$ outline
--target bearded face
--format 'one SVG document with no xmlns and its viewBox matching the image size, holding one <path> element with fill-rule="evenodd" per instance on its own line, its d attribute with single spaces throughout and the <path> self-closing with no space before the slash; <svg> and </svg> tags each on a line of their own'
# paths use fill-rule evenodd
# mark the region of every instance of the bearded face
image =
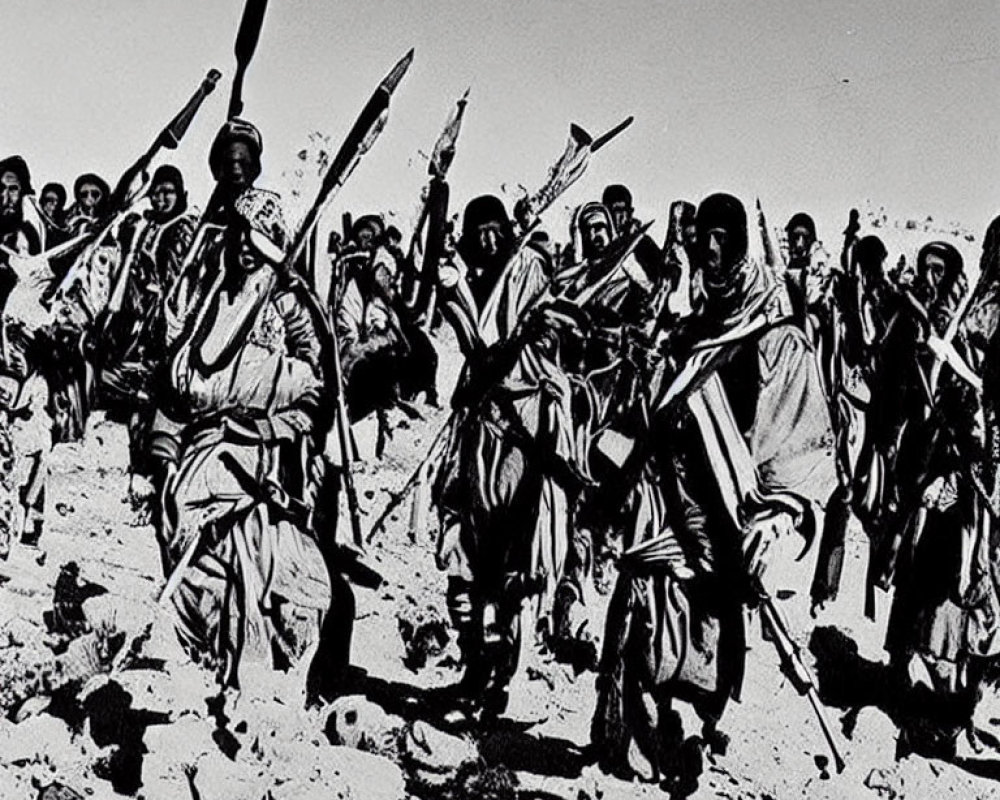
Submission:
<svg viewBox="0 0 1000 800">
<path fill-rule="evenodd" d="M 23 189 L 20 180 L 14 172 L 5 172 L 0 177 L 0 216 L 6 219 L 15 218 L 20 212 L 20 206 Z"/>
<path fill-rule="evenodd" d="M 584 252 L 584 256 L 588 258 L 598 257 L 606 251 L 611 243 L 612 235 L 608 222 L 603 215 L 596 214 L 585 217 L 581 222 L 581 233 Z"/>
</svg>

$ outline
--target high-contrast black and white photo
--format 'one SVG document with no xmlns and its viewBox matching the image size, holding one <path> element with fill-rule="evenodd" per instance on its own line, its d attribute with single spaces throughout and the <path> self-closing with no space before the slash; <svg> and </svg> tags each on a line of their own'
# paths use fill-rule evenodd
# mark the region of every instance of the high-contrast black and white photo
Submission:
<svg viewBox="0 0 1000 800">
<path fill-rule="evenodd" d="M 4 0 L 0 140 L 0 800 L 792 800 L 918 800 L 1000 798 L 1000 12 L 995 0 L 813 0 L 370 0 Z"/>
</svg>

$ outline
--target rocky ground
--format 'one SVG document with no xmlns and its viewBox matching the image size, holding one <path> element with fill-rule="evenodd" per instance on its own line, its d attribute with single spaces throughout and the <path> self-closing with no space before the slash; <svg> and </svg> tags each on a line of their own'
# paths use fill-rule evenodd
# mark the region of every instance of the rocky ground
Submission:
<svg viewBox="0 0 1000 800">
<path fill-rule="evenodd" d="M 360 668 L 356 693 L 327 706 L 305 710 L 302 676 L 257 672 L 239 694 L 220 695 L 209 673 L 187 661 L 174 639 L 169 616 L 154 604 L 162 574 L 153 532 L 127 498 L 125 431 L 97 417 L 82 444 L 56 449 L 49 502 L 51 517 L 39 550 L 17 547 L 0 567 L 0 665 L 6 684 L 0 692 L 8 717 L 0 721 L 0 799 L 112 797 L 218 800 L 443 797 L 487 797 L 602 799 L 668 796 L 657 786 L 613 780 L 591 764 L 585 750 L 594 702 L 594 675 L 556 663 L 535 645 L 527 648 L 506 718 L 473 738 L 445 734 L 435 703 L 436 691 L 458 679 L 454 643 L 445 641 L 444 581 L 433 563 L 433 518 L 411 536 L 411 503 L 403 503 L 374 537 L 368 551 L 388 582 L 379 590 L 358 589 L 353 660 Z M 858 533 L 852 537 L 843 599 L 812 621 L 805 606 L 809 558 L 782 573 L 782 604 L 796 639 L 820 676 L 821 690 L 848 762 L 844 773 L 835 773 L 808 703 L 781 674 L 775 649 L 753 627 L 743 699 L 728 709 L 722 726 L 731 738 L 727 753 L 708 759 L 693 798 L 792 798 L 1000 798 L 1000 783 L 949 763 L 912 756 L 896 759 L 898 730 L 882 689 L 885 598 L 875 624 L 862 619 L 859 589 L 867 551 Z M 394 416 L 395 434 L 382 461 L 364 465 L 356 475 L 367 528 L 417 465 L 447 415 L 428 408 L 425 421 Z M 71 602 L 52 603 L 60 574 L 83 598 L 84 618 L 74 619 Z M 443 360 L 444 398 L 456 372 L 455 358 Z M 422 644 L 407 647 L 400 630 L 422 630 Z M 592 613 L 600 629 L 603 597 L 594 592 Z M 47 629 L 45 612 L 64 634 L 56 637 Z M 62 568 L 72 561 L 79 567 L 79 577 Z"/>
</svg>

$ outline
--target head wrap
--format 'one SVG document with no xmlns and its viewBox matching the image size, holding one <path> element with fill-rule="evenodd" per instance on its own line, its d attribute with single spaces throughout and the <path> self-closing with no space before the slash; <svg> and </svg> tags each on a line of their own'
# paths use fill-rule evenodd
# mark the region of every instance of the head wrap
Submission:
<svg viewBox="0 0 1000 800">
<path fill-rule="evenodd" d="M 19 154 L 0 160 L 0 176 L 7 172 L 13 173 L 17 178 L 21 186 L 22 195 L 29 195 L 33 194 L 33 189 L 31 185 L 30 172 L 25 160 Z"/>
<path fill-rule="evenodd" d="M 209 164 L 213 177 L 218 181 L 222 173 L 222 160 L 226 147 L 233 142 L 242 142 L 247 145 L 254 160 L 254 169 L 251 182 L 259 176 L 261 169 L 260 163 L 263 146 L 260 132 L 253 124 L 240 118 L 233 118 L 226 121 L 216 136 L 209 153 Z"/>
<path fill-rule="evenodd" d="M 180 215 L 187 209 L 187 194 L 182 173 L 176 166 L 165 164 L 157 168 L 149 185 L 150 193 L 157 186 L 163 183 L 170 183 L 174 186 L 178 195 L 177 204 L 171 212 L 171 218 Z"/>
<path fill-rule="evenodd" d="M 671 208 L 677 207 L 679 220 L 682 225 L 688 225 L 694 223 L 696 219 L 697 207 L 692 203 L 685 200 L 675 200 L 672 204 Z"/>
<path fill-rule="evenodd" d="M 734 264 L 746 257 L 748 245 L 747 216 L 743 204 L 734 196 L 722 193 L 716 193 L 704 199 L 697 210 L 696 221 L 699 241 L 711 230 L 719 227 L 727 232 L 726 248 L 730 251 L 727 256 Z"/>
<path fill-rule="evenodd" d="M 250 241 L 260 254 L 273 263 L 278 264 L 284 259 L 285 249 L 289 243 L 289 236 L 280 201 L 280 196 L 273 192 L 259 189 L 249 188 L 240 194 L 234 204 L 234 212 L 247 224 Z"/>
<path fill-rule="evenodd" d="M 372 231 L 374 239 L 381 240 L 385 233 L 385 227 L 383 221 L 378 215 L 372 214 L 368 214 L 360 217 L 354 224 L 352 231 L 352 236 L 356 241 L 362 229 L 367 229 Z"/>
<path fill-rule="evenodd" d="M 960 303 L 967 289 L 967 283 L 964 272 L 964 262 L 960 253 L 952 244 L 942 241 L 935 241 L 924 245 L 918 253 L 916 268 L 921 285 L 917 290 L 926 297 L 932 289 L 934 298 L 933 307 L 928 309 L 938 327 L 946 326 Z M 945 267 L 945 274 L 935 286 L 931 286 L 932 277 L 928 274 L 926 261 L 931 254 L 941 258 Z"/>
<path fill-rule="evenodd" d="M 855 245 L 852 252 L 852 264 L 859 267 L 863 281 L 880 283 L 882 279 L 881 266 L 888 254 L 886 247 L 880 238 L 874 235 L 868 235 L 860 239 Z"/>
<path fill-rule="evenodd" d="M 764 267 L 762 262 L 748 256 L 748 236 L 746 211 L 741 202 L 732 195 L 717 193 L 703 200 L 697 211 L 696 220 L 699 242 L 712 229 L 720 228 L 727 232 L 726 257 L 732 264 L 717 274 L 701 269 L 703 300 L 697 314 L 707 326 L 709 335 L 717 336 L 745 326 L 760 313 L 770 318 L 786 315 L 786 300 L 771 271 Z"/>
<path fill-rule="evenodd" d="M 623 202 L 629 207 L 632 207 L 632 195 L 626 186 L 619 184 L 611 184 L 605 188 L 602 194 L 601 204 L 609 209 L 614 203 Z"/>
<path fill-rule="evenodd" d="M 86 173 L 81 175 L 75 180 L 73 192 L 74 198 L 78 198 L 80 192 L 85 184 L 89 184 L 97 186 L 101 192 L 101 198 L 98 205 L 100 207 L 109 200 L 110 192 L 110 187 L 101 177 L 93 173 Z"/>
<path fill-rule="evenodd" d="M 583 224 L 587 219 L 597 216 L 601 217 L 608 227 L 611 240 L 616 237 L 616 228 L 612 215 L 603 204 L 595 201 L 590 201 L 578 207 L 571 221 L 570 232 L 573 251 L 578 261 L 584 259 Z"/>
<path fill-rule="evenodd" d="M 817 240 L 817 236 L 815 224 L 811 216 L 803 212 L 800 212 L 793 215 L 788 222 L 785 228 L 786 233 L 790 234 L 797 228 L 801 227 L 807 229 L 813 241 Z"/>
<path fill-rule="evenodd" d="M 58 199 L 59 208 L 61 209 L 65 206 L 67 199 L 67 192 L 65 188 L 61 183 L 51 182 L 44 185 L 40 195 L 43 199 L 47 193 L 52 193 L 56 195 Z"/>
<path fill-rule="evenodd" d="M 492 195 L 482 195 L 471 200 L 467 205 L 463 214 L 462 233 L 458 245 L 459 252 L 465 258 L 473 257 L 478 251 L 478 230 L 479 226 L 490 223 L 498 223 L 501 228 L 501 236 L 506 243 L 512 242 L 514 236 L 512 224 L 502 200 Z"/>
</svg>

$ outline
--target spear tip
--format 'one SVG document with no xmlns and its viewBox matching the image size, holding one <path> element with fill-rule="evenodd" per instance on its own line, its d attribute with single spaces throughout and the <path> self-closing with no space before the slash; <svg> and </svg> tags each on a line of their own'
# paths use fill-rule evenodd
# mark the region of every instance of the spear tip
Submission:
<svg viewBox="0 0 1000 800">
<path fill-rule="evenodd" d="M 390 94 L 392 94 L 411 65 L 413 60 L 415 49 L 411 48 L 403 58 L 399 60 L 382 82 L 381 87 Z"/>
</svg>

